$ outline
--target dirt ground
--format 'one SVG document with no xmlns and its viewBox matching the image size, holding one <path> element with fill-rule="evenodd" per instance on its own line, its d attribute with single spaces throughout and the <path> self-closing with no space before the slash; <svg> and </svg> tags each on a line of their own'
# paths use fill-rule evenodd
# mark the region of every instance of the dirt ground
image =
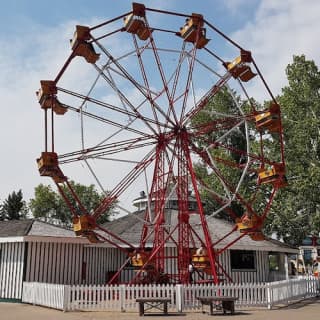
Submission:
<svg viewBox="0 0 320 320">
<path fill-rule="evenodd" d="M 293 304 L 288 307 L 280 307 L 273 310 L 260 309 L 236 310 L 235 315 L 223 315 L 217 312 L 212 316 L 198 312 L 179 314 L 170 313 L 168 317 L 172 320 L 206 320 L 213 318 L 216 320 L 232 317 L 232 320 L 320 320 L 320 298 L 303 301 Z M 0 302 L 0 320 L 100 320 L 104 319 L 121 320 L 136 320 L 140 319 L 138 312 L 134 313 L 106 312 L 64 312 L 46 308 L 24 304 Z M 150 314 L 144 316 L 153 320 L 163 319 L 165 316 Z"/>
</svg>

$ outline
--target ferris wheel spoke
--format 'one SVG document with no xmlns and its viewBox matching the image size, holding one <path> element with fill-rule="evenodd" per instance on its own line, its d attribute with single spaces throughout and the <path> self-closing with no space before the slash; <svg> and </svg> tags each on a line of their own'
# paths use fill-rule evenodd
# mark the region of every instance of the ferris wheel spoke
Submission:
<svg viewBox="0 0 320 320">
<path fill-rule="evenodd" d="M 154 120 L 158 123 L 157 128 L 158 128 L 158 132 L 161 133 L 161 130 L 158 122 L 159 122 L 157 114 L 155 110 L 155 104 L 152 98 L 151 92 L 145 69 L 141 56 L 141 52 L 138 46 L 137 40 L 135 35 L 132 35 L 133 40 L 136 51 L 137 56 L 140 68 L 141 73 L 143 78 L 144 84 L 147 90 L 146 91 L 147 96 L 149 101 L 151 105 L 152 113 L 153 111 Z"/>
<path fill-rule="evenodd" d="M 114 127 L 119 128 L 122 130 L 128 131 L 132 133 L 134 133 L 140 136 L 144 136 L 147 137 L 150 135 L 146 133 L 130 127 L 129 126 L 122 123 L 119 123 L 100 116 L 90 113 L 86 111 L 81 110 L 82 115 L 93 119 L 103 123 L 105 123 Z M 80 112 L 79 109 L 71 106 L 65 105 L 63 103 L 63 107 L 64 106 L 70 110 L 74 111 L 74 112 L 78 113 Z"/>
<path fill-rule="evenodd" d="M 150 123 L 153 123 L 159 125 L 159 122 L 156 122 L 156 121 L 149 118 L 149 119 L 142 115 L 138 109 L 132 104 L 126 96 L 118 87 L 114 85 L 113 81 L 110 80 L 105 73 L 102 72 L 102 77 L 121 98 L 121 100 L 125 102 L 126 106 L 127 104 L 133 112 L 135 117 L 145 123 L 146 126 L 154 133 L 156 133 L 156 130 L 152 127 Z M 97 70 L 101 70 L 98 66 L 94 65 Z"/>
<path fill-rule="evenodd" d="M 184 41 L 182 44 L 182 48 L 180 52 L 178 63 L 177 67 L 174 72 L 174 77 L 172 89 L 170 94 L 169 105 L 168 113 L 167 114 L 169 118 L 172 112 L 172 114 L 177 124 L 178 121 L 177 116 L 174 107 L 174 102 L 177 87 L 181 69 L 182 64 L 186 56 L 185 50 L 186 44 Z"/>
<path fill-rule="evenodd" d="M 153 149 L 123 178 L 116 186 L 115 188 L 111 190 L 108 194 L 101 202 L 98 207 L 94 210 L 93 214 L 94 218 L 97 218 L 107 210 L 119 197 L 132 183 L 136 179 L 140 176 L 149 165 L 155 160 L 156 156 L 156 151 L 157 150 Z"/>
<path fill-rule="evenodd" d="M 161 61 L 156 44 L 154 39 L 152 33 L 150 33 L 150 42 L 152 49 L 156 62 L 157 67 L 162 81 L 162 85 L 168 101 L 170 107 L 171 102 L 169 89 L 168 84 L 168 82 L 165 75 Z M 146 26 L 149 28 L 148 22 L 146 18 L 145 17 Z M 171 121 L 171 117 L 167 117 L 165 118 L 169 121 Z"/>
<path fill-rule="evenodd" d="M 188 123 L 191 119 L 201 111 L 208 103 L 221 89 L 230 78 L 231 77 L 230 73 L 226 73 L 223 77 L 219 79 L 217 83 L 210 88 L 207 92 L 198 102 L 185 116 L 182 122 L 184 124 Z"/>
<path fill-rule="evenodd" d="M 139 137 L 139 138 L 130 139 L 122 141 L 119 141 L 115 143 L 111 143 L 106 145 L 99 145 L 84 149 L 72 152 L 59 155 L 60 163 L 65 163 L 89 158 L 93 158 L 101 156 L 105 156 L 119 153 L 140 148 L 143 148 L 147 146 L 154 145 L 156 142 L 155 137 L 151 137 L 143 138 Z"/>
<path fill-rule="evenodd" d="M 197 49 L 195 45 L 194 46 L 192 50 L 191 59 L 187 59 L 188 61 L 189 67 L 186 85 L 185 89 L 184 94 L 183 100 L 181 113 L 180 118 L 180 123 L 182 123 L 182 121 L 184 118 L 185 114 L 185 110 L 186 108 L 189 95 L 190 87 L 192 83 L 192 78 L 194 67 L 195 60 Z"/>
<path fill-rule="evenodd" d="M 139 83 L 135 80 L 133 76 L 131 76 L 119 62 L 113 58 L 113 57 L 108 51 L 105 47 L 100 44 L 99 41 L 95 41 L 95 39 L 93 39 L 94 41 L 101 50 L 113 63 L 129 81 L 133 86 L 137 88 L 140 93 L 148 100 L 148 96 L 144 89 L 142 89 Z M 159 113 L 161 113 L 166 119 L 166 115 L 161 108 L 161 107 L 156 104 L 155 105 L 156 107 Z M 167 119 L 173 126 L 174 124 L 174 123 L 171 119 Z M 99 67 L 96 65 L 95 66 L 99 71 Z M 153 103 L 155 103 L 154 100 Z"/>
<path fill-rule="evenodd" d="M 133 117 L 137 118 L 141 117 L 141 115 L 134 112 L 131 112 L 126 109 L 123 109 L 114 105 L 101 101 L 97 99 L 74 92 L 63 88 L 58 88 L 58 90 L 65 93 L 73 96 L 80 99 L 84 102 L 91 102 L 97 105 L 116 112 L 126 115 L 129 117 Z M 164 124 L 159 123 L 150 118 L 146 117 L 144 117 L 146 121 L 153 123 L 157 123 L 160 125 L 164 126 Z M 73 108 L 76 109 L 78 113 L 83 107 L 83 102 L 82 105 L 78 108 Z M 123 102 L 125 97 L 122 93 L 121 97 Z M 64 104 L 64 106 L 71 107 Z M 137 109 L 133 107 L 132 105 L 132 108 Z"/>
</svg>

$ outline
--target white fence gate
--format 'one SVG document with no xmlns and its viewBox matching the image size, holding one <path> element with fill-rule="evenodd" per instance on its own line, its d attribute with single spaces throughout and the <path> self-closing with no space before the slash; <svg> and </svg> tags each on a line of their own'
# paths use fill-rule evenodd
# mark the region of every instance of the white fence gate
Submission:
<svg viewBox="0 0 320 320">
<path fill-rule="evenodd" d="M 311 277 L 298 279 L 261 284 L 237 284 L 215 285 L 148 285 L 140 286 L 136 285 L 128 286 L 123 285 L 115 286 L 91 286 L 87 285 L 81 286 L 47 284 L 41 283 L 32 283 L 24 282 L 23 287 L 23 294 L 22 301 L 28 303 L 50 307 L 66 311 L 78 310 L 107 311 L 134 311 L 139 310 L 135 299 L 143 297 L 162 297 L 171 298 L 171 303 L 168 308 L 179 312 L 186 311 L 199 310 L 201 307 L 197 297 L 216 296 L 231 296 L 238 297 L 236 304 L 236 308 L 249 307 L 253 306 L 266 307 L 270 309 L 277 304 L 288 304 L 293 301 L 298 299 L 302 299 L 315 296 L 319 294 L 320 286 L 319 278 Z"/>
</svg>

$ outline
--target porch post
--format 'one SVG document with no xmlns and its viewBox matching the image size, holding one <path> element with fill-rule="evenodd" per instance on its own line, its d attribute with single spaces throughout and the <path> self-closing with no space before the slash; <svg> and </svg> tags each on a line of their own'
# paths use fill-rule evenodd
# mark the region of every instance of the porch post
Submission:
<svg viewBox="0 0 320 320">
<path fill-rule="evenodd" d="M 288 259 L 288 255 L 286 252 L 285 257 L 284 267 L 285 269 L 285 279 L 288 280 L 289 280 L 289 264 Z"/>
</svg>

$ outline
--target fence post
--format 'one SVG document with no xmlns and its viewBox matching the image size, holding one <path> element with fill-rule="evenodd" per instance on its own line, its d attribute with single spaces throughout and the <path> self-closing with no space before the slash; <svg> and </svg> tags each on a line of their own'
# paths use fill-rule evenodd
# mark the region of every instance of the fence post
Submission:
<svg viewBox="0 0 320 320">
<path fill-rule="evenodd" d="M 120 303 L 120 308 L 121 312 L 125 312 L 126 311 L 125 308 L 125 302 L 126 290 L 126 286 L 122 284 L 122 285 L 119 286 L 119 291 L 120 289 L 119 293 Z"/>
<path fill-rule="evenodd" d="M 70 286 L 68 285 L 64 285 L 63 296 L 63 312 L 64 312 L 68 311 L 68 307 L 70 298 Z"/>
<path fill-rule="evenodd" d="M 176 287 L 176 302 L 177 312 L 179 312 L 181 313 L 183 309 L 183 286 L 181 284 L 177 284 Z"/>
<path fill-rule="evenodd" d="M 271 287 L 270 283 L 267 283 L 266 287 L 267 291 L 267 306 L 270 311 L 272 308 L 272 296 Z"/>
</svg>

